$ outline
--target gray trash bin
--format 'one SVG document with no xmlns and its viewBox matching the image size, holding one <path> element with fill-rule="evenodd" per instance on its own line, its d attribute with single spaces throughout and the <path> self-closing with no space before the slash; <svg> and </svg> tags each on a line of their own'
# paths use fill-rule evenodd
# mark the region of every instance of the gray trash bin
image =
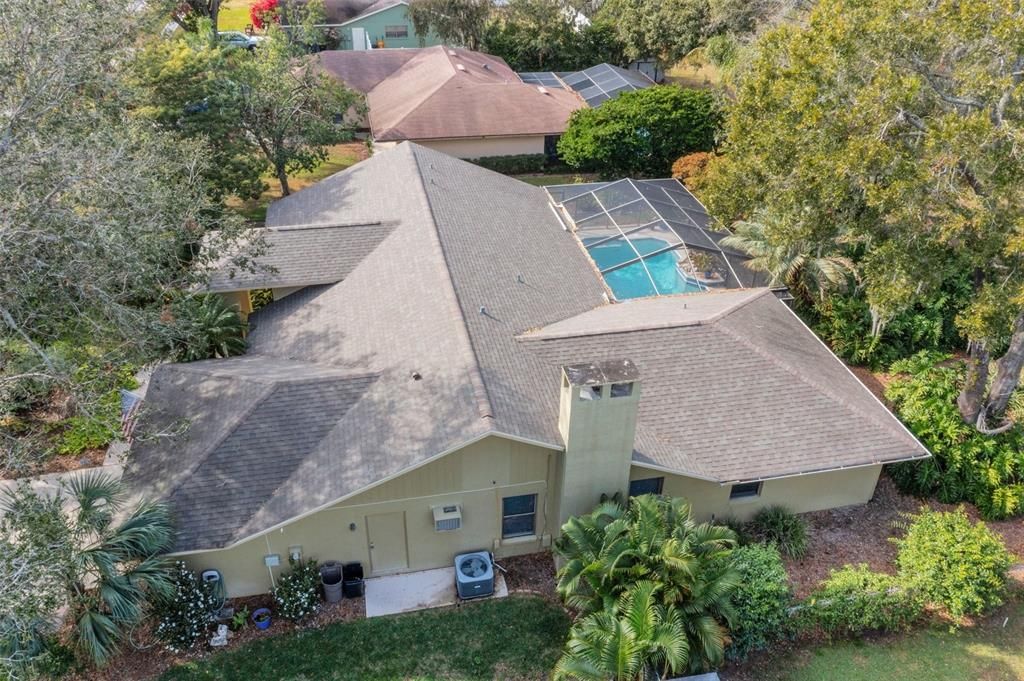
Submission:
<svg viewBox="0 0 1024 681">
<path fill-rule="evenodd" d="M 340 562 L 336 561 L 326 561 L 320 568 L 320 574 L 326 602 L 331 603 L 336 603 L 342 601 L 342 566 Z"/>
</svg>

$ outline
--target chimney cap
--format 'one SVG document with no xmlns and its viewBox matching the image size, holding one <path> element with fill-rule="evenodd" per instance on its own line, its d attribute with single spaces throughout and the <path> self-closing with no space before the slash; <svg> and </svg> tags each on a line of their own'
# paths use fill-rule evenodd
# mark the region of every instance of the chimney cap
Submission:
<svg viewBox="0 0 1024 681">
<path fill-rule="evenodd" d="M 631 360 L 624 359 L 589 363 L 582 363 L 563 366 L 562 369 L 570 385 L 578 386 L 599 385 L 610 383 L 619 383 L 635 381 L 639 379 L 639 372 L 636 366 Z"/>
</svg>

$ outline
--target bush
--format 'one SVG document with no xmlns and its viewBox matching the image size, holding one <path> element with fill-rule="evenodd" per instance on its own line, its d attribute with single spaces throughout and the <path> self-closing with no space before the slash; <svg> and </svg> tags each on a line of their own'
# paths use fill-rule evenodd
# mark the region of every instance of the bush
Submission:
<svg viewBox="0 0 1024 681">
<path fill-rule="evenodd" d="M 807 554 L 807 545 L 806 523 L 803 519 L 782 506 L 771 506 L 760 510 L 749 525 L 750 532 L 761 542 L 776 544 L 780 551 L 791 558 L 800 558 Z"/>
<path fill-rule="evenodd" d="M 316 560 L 298 561 L 289 558 L 290 572 L 281 576 L 273 593 L 276 602 L 278 606 L 277 611 L 283 618 L 294 621 L 299 621 L 317 612 L 320 606 L 319 588 L 320 584 L 320 576 Z"/>
<path fill-rule="evenodd" d="M 891 382 L 884 393 L 900 418 L 934 456 L 926 461 L 899 464 L 888 469 L 891 477 L 902 491 L 922 497 L 934 497 L 945 503 L 968 501 L 974 504 L 985 519 L 999 519 L 1024 513 L 1024 430 L 1019 426 L 997 436 L 984 435 L 971 425 L 965 424 L 955 403 L 965 374 L 962 364 L 939 364 L 948 357 L 935 353 L 924 352 L 893 364 L 890 372 L 904 375 Z"/>
<path fill-rule="evenodd" d="M 673 163 L 671 173 L 672 178 L 680 180 L 688 187 L 692 188 L 692 179 L 700 175 L 711 159 L 712 154 L 705 152 L 695 152 L 680 157 Z"/>
<path fill-rule="evenodd" d="M 672 85 L 664 85 L 626 93 L 605 102 L 599 107 L 579 109 L 572 114 L 567 129 L 558 142 L 558 154 L 571 167 L 592 169 L 607 177 L 642 176 L 663 177 L 669 173 L 673 162 L 682 155 L 696 151 L 711 151 L 720 120 L 720 113 L 712 93 L 703 90 L 687 89 Z"/>
<path fill-rule="evenodd" d="M 828 635 L 843 634 L 853 635 L 872 630 L 893 631 L 906 628 L 920 617 L 923 611 L 923 599 L 914 589 L 905 587 L 898 578 L 889 575 L 870 571 L 867 565 L 862 564 L 855 567 L 847 565 L 840 570 L 833 570 L 827 580 L 802 604 L 797 616 L 800 628 L 819 629 Z"/>
<path fill-rule="evenodd" d="M 544 154 L 521 154 L 523 155 L 493 156 L 470 159 L 470 162 L 490 170 L 500 173 L 510 175 L 536 173 L 544 173 L 546 166 L 546 158 Z"/>
<path fill-rule="evenodd" d="M 913 519 L 903 538 L 894 540 L 898 547 L 897 563 L 902 580 L 908 587 L 916 589 L 928 600 L 943 607 L 955 618 L 973 614 L 980 614 L 990 608 L 1001 604 L 1012 559 L 1001 539 L 980 522 L 972 523 L 962 509 L 951 512 L 936 512 L 923 508 L 917 516 L 907 516 Z"/>
<path fill-rule="evenodd" d="M 204 582 L 182 562 L 178 561 L 175 565 L 171 578 L 173 589 L 168 597 L 155 600 L 154 609 L 158 622 L 155 632 L 156 637 L 163 642 L 168 650 L 177 653 L 191 649 L 197 641 L 205 637 L 210 623 L 210 615 L 220 604 L 210 585 Z"/>
<path fill-rule="evenodd" d="M 733 567 L 740 575 L 739 586 L 732 596 L 732 602 L 735 613 L 730 626 L 731 643 L 725 654 L 731 659 L 745 659 L 750 652 L 766 648 L 787 633 L 789 618 L 787 610 L 792 599 L 787 575 L 778 550 L 774 545 L 750 545 L 733 550 L 730 558 Z"/>
<path fill-rule="evenodd" d="M 870 307 L 862 293 L 834 294 L 816 304 L 814 313 L 818 320 L 813 325 L 816 332 L 838 356 L 848 361 L 879 368 L 923 350 L 955 350 L 963 345 L 955 323 L 956 313 L 964 307 L 970 289 L 966 283 L 953 278 L 936 295 L 925 301 L 917 303 L 894 315 L 883 328 L 880 335 L 872 335 L 872 321 Z"/>
<path fill-rule="evenodd" d="M 176 328 L 175 354 L 178 361 L 193 361 L 212 358 L 222 358 L 243 354 L 246 348 L 244 336 L 247 326 L 242 320 L 237 309 L 217 294 L 180 297 L 173 301 L 170 307 L 170 316 Z"/>
</svg>

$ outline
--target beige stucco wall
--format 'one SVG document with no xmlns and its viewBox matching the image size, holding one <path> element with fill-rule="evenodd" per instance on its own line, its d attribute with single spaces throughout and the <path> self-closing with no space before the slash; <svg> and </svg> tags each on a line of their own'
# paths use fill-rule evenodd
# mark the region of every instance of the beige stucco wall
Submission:
<svg viewBox="0 0 1024 681">
<path fill-rule="evenodd" d="M 368 577 L 372 575 L 368 516 L 404 511 L 408 560 L 407 571 L 448 566 L 457 553 L 482 549 L 493 550 L 498 557 L 533 552 L 549 546 L 551 535 L 558 529 L 557 480 L 560 452 L 492 436 L 315 514 L 228 549 L 181 556 L 194 570 L 217 569 L 223 574 L 229 595 L 233 597 L 266 592 L 272 588 L 270 571 L 262 561 L 266 554 L 280 554 L 282 567 L 272 569 L 275 580 L 286 566 L 290 546 L 301 546 L 304 558 L 362 562 Z M 501 541 L 501 500 L 503 496 L 534 493 L 538 494 L 535 536 Z M 432 507 L 452 503 L 461 504 L 463 525 L 460 531 L 442 533 L 434 532 Z M 402 541 L 391 536 L 383 541 Z"/>
<path fill-rule="evenodd" d="M 879 465 L 763 481 L 759 497 L 735 500 L 729 500 L 730 486 L 662 472 L 633 465 L 630 480 L 664 477 L 663 495 L 685 498 L 691 502 L 695 515 L 701 520 L 731 518 L 747 520 L 765 506 L 782 505 L 797 513 L 802 513 L 831 508 L 867 503 L 872 497 L 881 469 Z"/>
<path fill-rule="evenodd" d="M 537 154 L 543 154 L 545 136 L 503 137 L 472 138 L 441 140 L 411 140 L 419 144 L 458 158 L 471 159 L 486 157 Z M 373 148 L 375 153 L 395 147 L 399 142 L 374 142 Z"/>
</svg>

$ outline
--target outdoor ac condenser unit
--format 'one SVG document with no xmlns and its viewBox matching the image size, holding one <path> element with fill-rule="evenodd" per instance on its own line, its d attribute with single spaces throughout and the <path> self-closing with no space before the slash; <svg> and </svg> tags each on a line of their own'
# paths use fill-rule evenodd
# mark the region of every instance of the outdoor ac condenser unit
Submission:
<svg viewBox="0 0 1024 681">
<path fill-rule="evenodd" d="M 461 507 L 456 504 L 433 507 L 433 515 L 436 532 L 444 532 L 455 531 L 461 529 Z"/>
</svg>

